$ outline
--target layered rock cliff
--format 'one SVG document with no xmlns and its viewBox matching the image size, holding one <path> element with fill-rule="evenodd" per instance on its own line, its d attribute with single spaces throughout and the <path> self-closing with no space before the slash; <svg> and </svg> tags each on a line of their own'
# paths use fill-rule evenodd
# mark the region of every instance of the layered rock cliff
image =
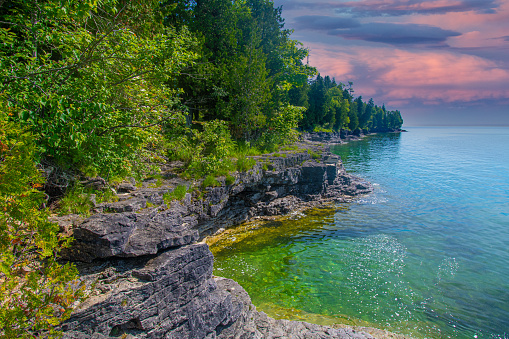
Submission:
<svg viewBox="0 0 509 339">
<path fill-rule="evenodd" d="M 234 184 L 210 188 L 203 194 L 189 193 L 181 200 L 165 205 L 162 196 L 183 181 L 170 175 L 159 188 L 146 182 L 139 190 L 129 183 L 118 189 L 127 193 L 119 194 L 120 202 L 96 205 L 96 214 L 85 220 L 78 220 L 70 227 L 75 239 L 73 247 L 64 254 L 66 258 L 75 262 L 80 270 L 81 278 L 88 286 L 89 298 L 78 307 L 70 319 L 62 325 L 66 338 L 309 338 L 371 338 L 369 334 L 348 329 L 335 329 L 312 324 L 271 319 L 253 306 L 246 292 L 235 281 L 212 276 L 213 257 L 207 245 L 197 241 L 221 228 L 233 226 L 256 216 L 282 214 L 330 201 L 338 201 L 369 192 L 372 188 L 369 184 L 346 173 L 339 158 L 325 151 L 316 159 L 316 149 L 312 152 L 294 151 L 272 156 L 257 157 L 258 162 L 249 172 L 237 173 Z M 65 225 L 65 217 L 59 222 Z"/>
</svg>

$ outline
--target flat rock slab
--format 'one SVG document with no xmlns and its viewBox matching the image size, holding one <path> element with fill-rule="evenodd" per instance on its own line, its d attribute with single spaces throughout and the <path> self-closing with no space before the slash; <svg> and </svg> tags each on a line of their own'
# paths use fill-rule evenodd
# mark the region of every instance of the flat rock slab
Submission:
<svg viewBox="0 0 509 339">
<path fill-rule="evenodd" d="M 197 241 L 199 237 L 198 231 L 190 229 L 196 222 L 196 218 L 187 215 L 186 207 L 180 208 L 176 207 L 162 212 L 158 211 L 147 214 L 130 213 L 96 214 L 86 220 L 74 230 L 74 244 L 71 249 L 64 253 L 64 257 L 77 261 L 90 261 L 97 258 L 118 257 L 133 257 L 156 254 L 157 252 L 165 249 L 187 245 Z"/>
</svg>

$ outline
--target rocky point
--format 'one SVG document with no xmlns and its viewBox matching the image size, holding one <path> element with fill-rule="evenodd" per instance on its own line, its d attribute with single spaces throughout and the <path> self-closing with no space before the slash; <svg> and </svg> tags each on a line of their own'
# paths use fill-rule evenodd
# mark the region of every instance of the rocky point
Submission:
<svg viewBox="0 0 509 339">
<path fill-rule="evenodd" d="M 219 230 L 239 224 L 256 216 L 279 215 L 333 201 L 344 201 L 371 191 L 371 185 L 357 177 L 347 174 L 338 156 L 331 154 L 326 147 L 306 144 L 298 150 L 256 157 L 257 163 L 251 170 L 235 174 L 235 182 L 228 186 L 223 178 L 221 186 L 205 188 L 203 192 L 187 193 L 181 201 L 164 202 L 164 195 L 179 185 L 194 185 L 173 175 L 171 169 L 163 173 L 165 179 L 158 185 L 149 180 L 137 188 L 134 181 L 117 186 L 118 202 L 95 205 L 95 214 L 86 219 L 70 216 L 57 218 L 63 229 L 74 235 L 74 245 L 63 254 L 65 258 L 76 263 L 82 280 L 88 288 L 88 298 L 78 306 L 71 317 L 61 326 L 66 338 L 373 338 L 369 333 L 348 328 L 333 328 L 306 323 L 272 319 L 262 312 L 257 311 L 244 289 L 232 280 L 213 276 L 213 256 L 207 245 L 199 241 Z"/>
</svg>

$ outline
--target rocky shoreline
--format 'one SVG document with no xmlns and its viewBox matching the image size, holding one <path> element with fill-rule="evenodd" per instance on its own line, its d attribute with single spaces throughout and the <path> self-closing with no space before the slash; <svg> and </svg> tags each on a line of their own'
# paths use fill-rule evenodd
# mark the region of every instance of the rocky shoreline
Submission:
<svg viewBox="0 0 509 339">
<path fill-rule="evenodd" d="M 236 173 L 234 183 L 227 185 L 223 178 L 220 187 L 210 187 L 201 193 L 187 193 L 182 200 L 165 204 L 162 196 L 185 182 L 173 175 L 169 166 L 161 185 L 155 185 L 150 179 L 138 188 L 132 183 L 124 183 L 117 188 L 119 202 L 96 205 L 97 213 L 84 220 L 74 215 L 56 218 L 63 229 L 75 238 L 74 246 L 63 254 L 65 258 L 76 263 L 82 280 L 88 287 L 88 297 L 62 326 L 65 338 L 313 338 L 375 338 L 367 329 L 335 328 L 300 322 L 273 319 L 256 310 L 245 290 L 233 280 L 212 276 L 213 256 L 207 245 L 199 241 L 207 236 L 255 217 L 279 215 L 333 201 L 346 201 L 357 195 L 371 192 L 372 186 L 361 179 L 346 173 L 338 156 L 331 154 L 327 147 L 314 142 L 298 143 L 299 149 L 256 157 L 257 164 L 246 172 Z M 385 331 L 376 338 L 390 337 Z"/>
</svg>

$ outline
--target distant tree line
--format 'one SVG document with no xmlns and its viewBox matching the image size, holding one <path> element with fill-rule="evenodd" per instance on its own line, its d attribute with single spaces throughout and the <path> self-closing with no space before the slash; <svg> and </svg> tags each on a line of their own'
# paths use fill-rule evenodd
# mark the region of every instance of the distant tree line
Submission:
<svg viewBox="0 0 509 339">
<path fill-rule="evenodd" d="M 385 105 L 379 106 L 375 105 L 372 98 L 367 102 L 363 102 L 362 96 L 354 98 L 353 94 L 352 81 L 347 85 L 340 83 L 339 84 L 328 76 L 323 77 L 319 74 L 307 83 L 299 87 L 295 87 L 290 90 L 290 103 L 294 105 L 305 107 L 303 118 L 299 124 L 300 127 L 305 130 L 329 130 L 336 131 L 343 129 L 359 132 L 361 130 L 365 132 L 384 132 L 397 130 L 401 128 L 403 121 L 399 110 L 391 111 L 386 110 Z"/>
</svg>

